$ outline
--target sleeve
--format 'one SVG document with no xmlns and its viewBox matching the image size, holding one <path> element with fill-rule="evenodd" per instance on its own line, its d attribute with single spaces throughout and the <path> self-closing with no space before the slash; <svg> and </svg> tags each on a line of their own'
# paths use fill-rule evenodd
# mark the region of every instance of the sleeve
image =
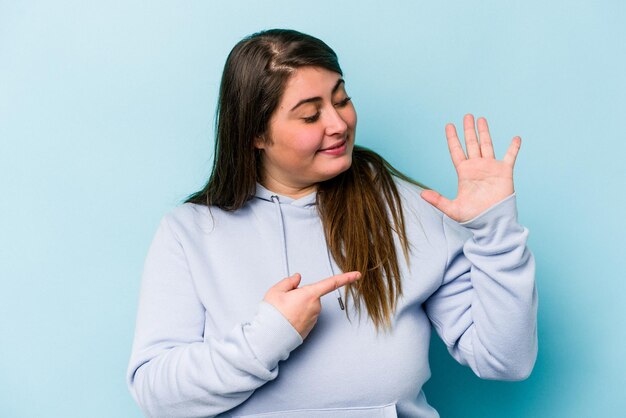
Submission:
<svg viewBox="0 0 626 418">
<path fill-rule="evenodd" d="M 127 374 L 127 382 L 132 395 L 146 415 L 152 417 L 211 417 L 235 407 L 250 397 L 256 389 L 278 376 L 278 362 L 287 359 L 291 351 L 302 343 L 302 338 L 285 317 L 269 303 L 261 301 L 256 315 L 248 322 L 238 324 L 222 338 L 204 335 L 205 309 L 196 292 L 183 248 L 169 225 L 167 215 L 162 220 L 148 252 L 143 271 L 133 348 Z"/>
<path fill-rule="evenodd" d="M 516 198 L 514 193 L 471 220 L 460 224 L 443 214 L 443 229 L 446 237 L 448 257 L 441 287 L 425 302 L 426 312 L 450 353 L 459 363 L 469 366 L 477 376 L 486 379 L 511 380 L 523 380 L 530 375 L 537 356 L 537 293 L 535 283 L 535 264 L 533 255 L 526 246 L 528 230 L 517 223 Z"/>
</svg>

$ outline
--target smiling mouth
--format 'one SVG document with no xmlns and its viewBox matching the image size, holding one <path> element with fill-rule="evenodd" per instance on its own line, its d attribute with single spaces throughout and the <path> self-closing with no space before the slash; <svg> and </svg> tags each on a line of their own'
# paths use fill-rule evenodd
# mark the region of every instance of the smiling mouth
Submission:
<svg viewBox="0 0 626 418">
<path fill-rule="evenodd" d="M 344 146 L 346 144 L 347 140 L 344 140 L 330 147 L 324 149 L 318 150 L 321 151 L 327 151 L 340 148 Z"/>
</svg>

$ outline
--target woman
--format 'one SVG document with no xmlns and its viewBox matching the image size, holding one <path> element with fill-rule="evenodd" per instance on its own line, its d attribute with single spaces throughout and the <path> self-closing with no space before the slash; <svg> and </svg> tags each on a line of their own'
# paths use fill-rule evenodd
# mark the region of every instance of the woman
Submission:
<svg viewBox="0 0 626 418">
<path fill-rule="evenodd" d="M 355 145 L 356 114 L 334 52 L 320 40 L 293 30 L 270 30 L 249 36 L 233 47 L 225 66 L 220 91 L 214 168 L 206 186 L 163 218 L 148 254 L 143 275 L 135 339 L 127 377 L 131 391 L 147 416 L 177 417 L 244 416 L 283 417 L 436 417 L 421 388 L 429 378 L 428 351 L 432 323 L 454 358 L 485 379 L 519 380 L 529 376 L 537 352 L 534 260 L 526 246 L 527 230 L 517 223 L 512 174 L 521 139 L 515 137 L 502 162 L 495 159 L 485 119 L 478 119 L 479 140 L 470 114 L 464 118 L 466 157 L 453 125 L 446 126 L 449 149 L 459 177 L 458 197 L 451 201 L 407 179 L 374 153 Z"/>
</svg>

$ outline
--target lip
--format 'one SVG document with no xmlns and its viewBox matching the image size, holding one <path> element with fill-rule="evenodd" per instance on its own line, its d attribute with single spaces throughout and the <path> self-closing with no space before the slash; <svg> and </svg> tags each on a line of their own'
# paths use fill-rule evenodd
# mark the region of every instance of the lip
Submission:
<svg viewBox="0 0 626 418">
<path fill-rule="evenodd" d="M 320 150 L 318 151 L 321 153 L 329 155 L 341 155 L 346 151 L 347 147 L 347 140 L 344 140 L 330 147 Z"/>
</svg>

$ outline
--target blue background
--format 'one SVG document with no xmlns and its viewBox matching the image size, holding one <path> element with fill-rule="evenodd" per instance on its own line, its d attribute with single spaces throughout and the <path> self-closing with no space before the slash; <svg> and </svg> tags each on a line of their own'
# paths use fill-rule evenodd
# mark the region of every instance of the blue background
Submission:
<svg viewBox="0 0 626 418">
<path fill-rule="evenodd" d="M 0 1 L 0 417 L 140 417 L 124 381 L 133 332 L 140 277 L 146 252 L 161 216 L 203 185 L 209 173 L 217 88 L 226 54 L 243 35 L 273 27 L 292 27 L 324 39 L 338 53 L 359 117 L 357 141 L 378 151 L 398 168 L 451 198 L 456 194 L 456 178 L 445 143 L 444 126 L 449 121 L 459 126 L 465 113 L 488 117 L 499 159 L 514 135 L 521 135 L 523 143 L 516 167 L 516 184 L 521 222 L 530 229 L 530 245 L 537 258 L 540 351 L 534 373 L 526 381 L 513 383 L 482 381 L 453 361 L 437 338 L 432 340 L 432 378 L 425 387 L 428 400 L 446 417 L 613 417 L 626 411 L 626 333 L 625 214 L 626 16 L 624 1 L 411 2 L 336 1 L 295 2 L 105 1 Z"/>
</svg>

